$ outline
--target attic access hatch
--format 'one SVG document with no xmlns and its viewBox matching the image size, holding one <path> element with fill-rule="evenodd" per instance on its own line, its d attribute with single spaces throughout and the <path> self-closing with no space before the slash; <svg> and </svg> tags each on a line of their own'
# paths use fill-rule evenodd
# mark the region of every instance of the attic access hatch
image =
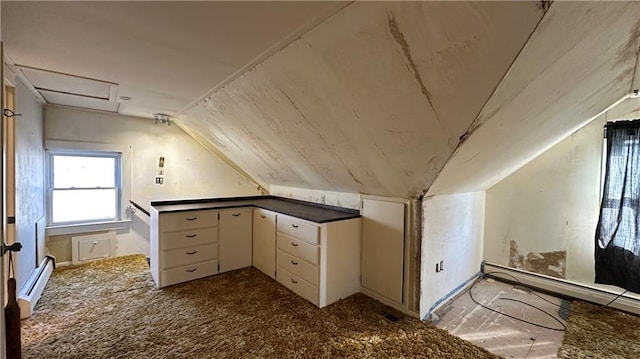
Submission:
<svg viewBox="0 0 640 359">
<path fill-rule="evenodd" d="M 15 69 L 19 71 L 22 76 L 34 89 L 45 103 L 99 110 L 117 113 L 120 107 L 120 103 L 115 101 L 118 84 L 110 82 L 41 69 L 20 65 L 15 65 Z"/>
</svg>

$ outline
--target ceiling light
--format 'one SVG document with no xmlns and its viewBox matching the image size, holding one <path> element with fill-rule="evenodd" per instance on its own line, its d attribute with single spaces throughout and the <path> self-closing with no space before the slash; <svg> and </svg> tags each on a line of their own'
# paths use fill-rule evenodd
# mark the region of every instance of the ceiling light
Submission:
<svg viewBox="0 0 640 359">
<path fill-rule="evenodd" d="M 162 113 L 154 113 L 153 116 L 154 124 L 165 124 L 169 126 L 171 126 L 171 121 L 172 123 L 171 117 L 170 115 Z"/>
</svg>

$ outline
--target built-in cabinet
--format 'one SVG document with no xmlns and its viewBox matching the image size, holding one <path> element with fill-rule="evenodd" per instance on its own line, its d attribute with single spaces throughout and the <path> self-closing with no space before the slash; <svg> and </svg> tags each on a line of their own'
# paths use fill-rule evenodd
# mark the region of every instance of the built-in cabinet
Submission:
<svg viewBox="0 0 640 359">
<path fill-rule="evenodd" d="M 314 304 L 319 306 L 320 252 L 320 242 L 319 237 L 320 229 L 318 225 L 287 216 L 278 216 L 277 229 L 277 272 L 276 277 L 279 282 L 296 293 Z"/>
<path fill-rule="evenodd" d="M 266 210 L 257 208 L 253 210 L 253 248 L 252 252 L 253 258 L 253 266 L 267 275 L 274 279 L 276 278 L 276 213 Z"/>
<path fill-rule="evenodd" d="M 277 214 L 277 232 L 276 279 L 287 288 L 321 308 L 334 302 L 360 291 L 360 252 L 361 222 L 359 218 L 331 222 L 319 224 L 286 215 Z"/>
<path fill-rule="evenodd" d="M 250 207 L 213 210 L 195 210 L 172 212 L 159 212 L 152 206 L 151 217 L 151 245 L 150 261 L 152 277 L 159 288 L 253 265 L 258 269 L 316 306 L 322 307 L 360 291 L 361 218 L 344 219 L 323 223 L 317 223 L 287 215 Z"/>
<path fill-rule="evenodd" d="M 150 267 L 152 277 L 159 288 L 212 275 L 218 273 L 218 212 L 211 210 L 192 211 L 164 213 L 160 214 L 152 209 L 151 222 Z"/>
<path fill-rule="evenodd" d="M 236 209 L 222 210 L 219 213 L 219 256 L 220 272 L 224 272 L 251 266 L 252 264 L 252 208 L 234 208 Z"/>
<path fill-rule="evenodd" d="M 406 203 L 399 200 L 377 198 L 373 199 L 363 199 L 362 206 L 363 233 L 362 240 L 362 289 L 364 293 L 396 307 L 404 308 L 407 301 L 407 288 L 405 284 L 407 276 L 406 260 L 408 248 L 405 244 Z"/>
</svg>

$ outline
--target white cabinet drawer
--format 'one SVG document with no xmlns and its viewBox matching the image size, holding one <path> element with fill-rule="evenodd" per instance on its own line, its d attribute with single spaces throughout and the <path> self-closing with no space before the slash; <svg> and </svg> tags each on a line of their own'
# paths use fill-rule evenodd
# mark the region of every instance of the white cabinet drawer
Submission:
<svg viewBox="0 0 640 359">
<path fill-rule="evenodd" d="M 217 260 L 212 260 L 214 261 L 203 262 L 168 270 L 161 271 L 160 276 L 160 281 L 163 287 L 204 277 L 210 276 L 218 273 L 218 264 Z"/>
<path fill-rule="evenodd" d="M 277 231 L 289 235 L 298 239 L 315 245 L 319 244 L 319 226 L 294 218 L 283 215 L 278 217 L 277 226 Z"/>
<path fill-rule="evenodd" d="M 218 219 L 218 212 L 211 210 L 201 210 L 197 211 L 187 211 L 166 213 L 162 213 L 159 218 L 159 222 L 160 232 L 176 231 L 180 230 L 213 227 L 217 227 Z"/>
<path fill-rule="evenodd" d="M 277 237 L 277 248 L 310 263 L 318 266 L 319 260 L 318 261 L 319 254 L 318 247 L 305 242 L 303 242 L 287 235 L 278 232 Z"/>
<path fill-rule="evenodd" d="M 214 227 L 215 228 L 207 228 L 188 230 L 164 233 L 161 237 L 160 250 L 169 250 L 183 247 L 200 245 L 218 242 L 218 229 Z"/>
<path fill-rule="evenodd" d="M 217 259 L 218 255 L 218 243 L 198 246 L 188 247 L 166 251 L 161 251 L 161 259 L 160 261 L 162 268 L 169 268 L 187 265 L 187 264 L 201 262 L 207 260 Z"/>
<path fill-rule="evenodd" d="M 305 299 L 311 302 L 315 305 L 318 305 L 319 300 L 318 292 L 318 288 L 300 278 L 284 269 L 282 267 L 278 267 L 277 274 L 277 279 L 280 283 Z"/>
<path fill-rule="evenodd" d="M 280 267 L 285 269 L 293 274 L 314 285 L 318 287 L 319 277 L 319 271 L 317 266 L 311 264 L 301 260 L 286 253 L 279 249 L 277 256 L 277 263 Z"/>
</svg>

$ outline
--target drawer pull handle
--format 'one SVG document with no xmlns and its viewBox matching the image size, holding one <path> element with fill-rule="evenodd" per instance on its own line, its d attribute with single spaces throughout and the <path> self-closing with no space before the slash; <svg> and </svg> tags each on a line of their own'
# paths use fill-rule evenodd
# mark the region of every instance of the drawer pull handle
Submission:
<svg viewBox="0 0 640 359">
<path fill-rule="evenodd" d="M 198 253 L 196 252 L 198 251 L 193 251 L 191 252 L 186 252 L 186 254 L 191 255 Z"/>
<path fill-rule="evenodd" d="M 295 224 L 291 224 L 292 227 L 297 229 L 299 226 Z"/>
<path fill-rule="evenodd" d="M 291 260 L 291 264 L 293 265 L 297 265 L 298 263 L 298 262 Z"/>
<path fill-rule="evenodd" d="M 291 279 L 291 283 L 296 284 L 299 282 L 297 281 L 292 278 Z"/>
<path fill-rule="evenodd" d="M 299 245 L 297 243 L 291 242 L 291 244 L 293 247 L 297 247 Z"/>
<path fill-rule="evenodd" d="M 194 269 L 189 269 L 185 271 L 191 273 L 192 273 L 196 271 L 198 269 L 196 268 L 192 268 Z"/>
<path fill-rule="evenodd" d="M 184 219 L 188 220 L 186 221 L 193 221 L 197 219 L 197 217 L 189 217 Z"/>
<path fill-rule="evenodd" d="M 241 213 L 233 213 L 232 216 L 237 217 L 241 215 Z"/>
<path fill-rule="evenodd" d="M 186 235 L 187 238 L 194 238 L 198 235 L 196 234 L 189 234 L 191 235 Z"/>
<path fill-rule="evenodd" d="M 262 217 L 263 219 L 267 217 L 265 215 L 261 215 L 261 219 Z"/>
</svg>

